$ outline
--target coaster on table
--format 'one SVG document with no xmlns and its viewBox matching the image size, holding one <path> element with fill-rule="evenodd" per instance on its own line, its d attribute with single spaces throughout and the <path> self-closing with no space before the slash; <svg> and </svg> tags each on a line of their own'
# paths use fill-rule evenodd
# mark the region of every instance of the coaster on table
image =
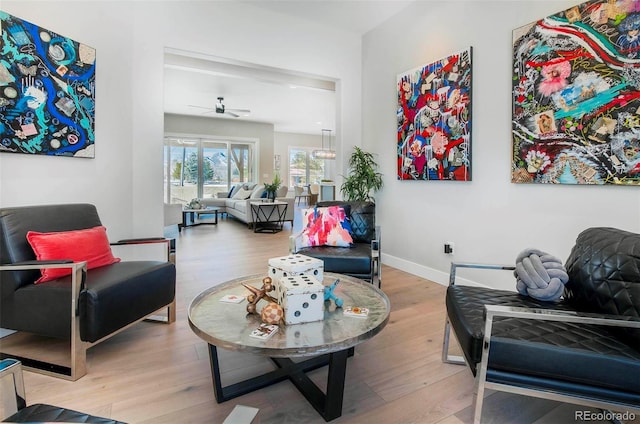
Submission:
<svg viewBox="0 0 640 424">
<path fill-rule="evenodd" d="M 367 308 L 351 306 L 344 309 L 344 315 L 358 317 L 367 317 L 369 312 L 369 309 Z"/>
<path fill-rule="evenodd" d="M 244 301 L 246 297 L 237 295 L 231 294 L 223 296 L 220 300 L 220 302 L 231 303 L 240 303 Z"/>
<path fill-rule="evenodd" d="M 279 331 L 279 327 L 276 325 L 261 324 L 258 328 L 254 329 L 250 334 L 251 337 L 257 338 L 262 340 L 266 340 Z"/>
</svg>

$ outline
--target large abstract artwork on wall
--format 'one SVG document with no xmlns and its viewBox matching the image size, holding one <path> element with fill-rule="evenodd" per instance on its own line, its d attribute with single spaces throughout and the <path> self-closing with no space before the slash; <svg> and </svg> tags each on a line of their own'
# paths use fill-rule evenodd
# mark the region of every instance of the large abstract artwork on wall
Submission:
<svg viewBox="0 0 640 424">
<path fill-rule="evenodd" d="M 518 183 L 594 184 L 640 185 L 640 1 L 624 0 L 595 0 L 587 2 L 513 31 L 513 102 L 512 135 L 513 146 L 512 181 Z"/>
<path fill-rule="evenodd" d="M 0 12 L 0 152 L 94 158 L 95 76 L 95 49 L 1 11 Z"/>
<path fill-rule="evenodd" d="M 397 118 L 397 176 L 399 180 L 438 180 L 471 181 L 471 93 L 472 71 L 472 48 L 453 54 L 427 65 L 416 68 L 398 75 L 397 85 L 398 93 Z"/>
</svg>

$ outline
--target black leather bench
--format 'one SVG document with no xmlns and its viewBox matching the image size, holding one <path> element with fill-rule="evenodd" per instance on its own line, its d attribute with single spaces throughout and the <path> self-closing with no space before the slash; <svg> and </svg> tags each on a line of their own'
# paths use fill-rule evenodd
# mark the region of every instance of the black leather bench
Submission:
<svg viewBox="0 0 640 424">
<path fill-rule="evenodd" d="M 566 264 L 569 281 L 566 285 L 564 298 L 558 303 L 544 302 L 510 291 L 455 285 L 456 270 L 462 267 L 513 270 L 511 266 L 472 264 L 452 264 L 451 279 L 446 295 L 447 320 L 442 360 L 450 362 L 460 362 L 449 355 L 449 332 L 452 328 L 461 347 L 464 358 L 476 378 L 475 421 L 480 423 L 484 390 L 488 388 L 615 410 L 640 412 L 640 290 L 640 235 L 612 228 L 590 228 L 579 235 Z"/>
</svg>

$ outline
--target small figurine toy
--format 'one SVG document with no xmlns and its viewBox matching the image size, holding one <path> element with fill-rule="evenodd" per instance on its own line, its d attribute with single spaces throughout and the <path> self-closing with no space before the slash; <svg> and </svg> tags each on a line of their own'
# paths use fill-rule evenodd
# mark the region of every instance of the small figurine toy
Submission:
<svg viewBox="0 0 640 424">
<path fill-rule="evenodd" d="M 334 293 L 334 289 L 335 289 L 340 280 L 336 279 L 330 286 L 324 286 L 324 300 L 334 300 L 336 307 L 342 307 L 343 303 L 343 300 L 335 295 Z"/>
<path fill-rule="evenodd" d="M 241 284 L 246 288 L 252 293 L 247 296 L 248 303 L 246 308 L 248 313 L 256 313 L 256 306 L 260 299 L 265 298 L 266 301 L 277 303 L 276 299 L 266 293 L 275 289 L 272 283 L 272 279 L 270 277 L 266 277 L 262 279 L 263 284 L 261 289 L 249 285 Z"/>
</svg>

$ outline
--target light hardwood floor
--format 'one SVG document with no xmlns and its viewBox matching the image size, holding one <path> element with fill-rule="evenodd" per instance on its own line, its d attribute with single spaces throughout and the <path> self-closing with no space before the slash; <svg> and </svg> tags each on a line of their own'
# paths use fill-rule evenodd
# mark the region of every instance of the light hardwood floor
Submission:
<svg viewBox="0 0 640 424">
<path fill-rule="evenodd" d="M 222 218 L 217 226 L 200 226 L 183 230 L 177 240 L 177 322 L 171 325 L 143 322 L 90 349 L 88 355 L 88 374 L 74 383 L 25 371 L 25 381 L 28 404 L 48 403 L 133 423 L 221 423 L 237 403 L 260 408 L 260 423 L 320 423 L 325 422 L 288 381 L 258 391 L 221 404 L 214 401 L 207 345 L 191 331 L 186 319 L 186 311 L 191 300 L 204 289 L 242 275 L 266 272 L 268 258 L 286 255 L 291 226 L 286 224 L 285 231 L 275 234 L 255 234 L 238 221 Z M 343 415 L 334 423 L 427 423 L 458 424 L 471 422 L 473 379 L 467 367 L 442 363 L 440 358 L 445 311 L 443 303 L 444 287 L 413 275 L 385 266 L 383 270 L 383 289 L 390 298 L 392 311 L 388 325 L 379 335 L 357 347 L 354 357 L 349 359 L 346 379 Z M 484 421 L 498 423 L 575 423 L 573 406 L 494 392 L 485 402 Z M 268 360 L 248 355 L 221 351 L 224 385 L 270 367 Z M 313 380 L 322 385 L 325 369 L 312 372 Z"/>
</svg>

